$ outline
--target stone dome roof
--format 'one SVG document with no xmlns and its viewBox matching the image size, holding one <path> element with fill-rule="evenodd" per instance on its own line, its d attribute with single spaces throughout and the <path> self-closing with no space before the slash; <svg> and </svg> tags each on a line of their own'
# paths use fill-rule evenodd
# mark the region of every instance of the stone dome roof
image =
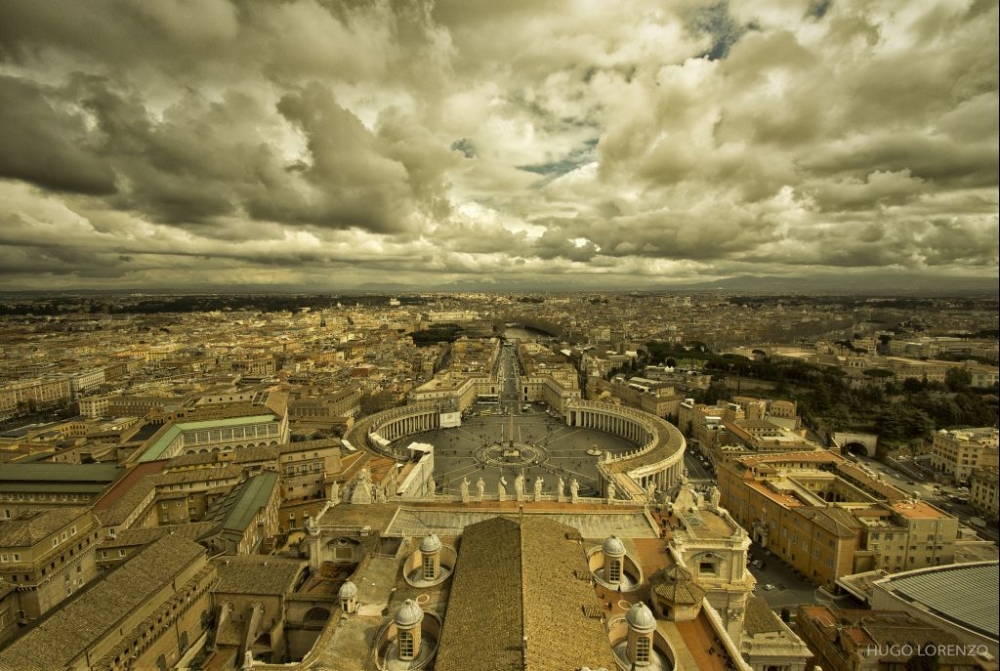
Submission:
<svg viewBox="0 0 1000 671">
<path fill-rule="evenodd" d="M 420 547 L 420 551 L 424 553 L 431 553 L 439 551 L 443 545 L 437 535 L 432 533 L 425 536 L 421 542 Z"/>
<path fill-rule="evenodd" d="M 695 605 L 701 603 L 707 591 L 696 583 L 689 572 L 679 566 L 675 566 L 668 569 L 659 571 L 650 577 L 650 583 L 654 594 L 666 600 L 674 605 Z"/>
<path fill-rule="evenodd" d="M 641 633 L 648 633 L 656 628 L 656 621 L 654 615 L 644 602 L 638 602 L 631 607 L 626 615 L 626 621 L 629 627 Z"/>
<path fill-rule="evenodd" d="M 396 625 L 402 627 L 413 627 L 420 623 L 424 616 L 422 608 L 412 599 L 407 599 L 396 613 L 395 620 Z"/>
<path fill-rule="evenodd" d="M 607 538 L 602 545 L 602 549 L 605 555 L 613 556 L 617 557 L 626 555 L 626 551 L 624 545 L 620 539 L 613 535 Z"/>
<path fill-rule="evenodd" d="M 339 598 L 344 599 L 349 599 L 356 596 L 358 592 L 357 586 L 349 580 L 346 580 L 341 586 L 338 593 Z"/>
</svg>

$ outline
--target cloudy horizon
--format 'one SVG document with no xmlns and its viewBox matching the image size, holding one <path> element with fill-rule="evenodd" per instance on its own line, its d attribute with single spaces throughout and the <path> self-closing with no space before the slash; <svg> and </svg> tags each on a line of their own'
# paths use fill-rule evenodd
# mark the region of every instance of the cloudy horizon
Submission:
<svg viewBox="0 0 1000 671">
<path fill-rule="evenodd" d="M 998 262 L 998 5 L 993 1 L 689 0 L 628 2 L 520 0 L 363 0 L 88 2 L 7 0 L 0 9 L 0 290 L 288 287 L 340 290 L 376 283 L 428 286 L 470 282 L 622 288 L 720 280 L 737 276 L 997 278 Z"/>
</svg>

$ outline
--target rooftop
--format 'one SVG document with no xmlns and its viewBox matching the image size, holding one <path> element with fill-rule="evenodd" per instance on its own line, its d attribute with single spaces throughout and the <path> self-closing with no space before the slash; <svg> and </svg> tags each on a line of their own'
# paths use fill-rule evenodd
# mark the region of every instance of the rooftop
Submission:
<svg viewBox="0 0 1000 671">
<path fill-rule="evenodd" d="M 890 576 L 875 584 L 910 603 L 920 604 L 933 613 L 996 639 L 1000 636 L 1000 565 L 996 561 L 984 564 L 954 565 L 918 570 Z"/>
<path fill-rule="evenodd" d="M 273 472 L 263 472 L 247 480 L 228 495 L 219 500 L 205 517 L 206 521 L 218 521 L 222 531 L 234 531 L 242 533 L 261 509 L 265 508 L 274 490 L 278 485 L 278 474 Z"/>
<path fill-rule="evenodd" d="M 294 591 L 295 583 L 305 566 L 303 561 L 258 555 L 238 555 L 222 557 L 215 561 L 220 579 L 213 592 L 223 594 L 266 595 L 282 595 Z"/>
<path fill-rule="evenodd" d="M 891 503 L 891 508 L 896 512 L 905 517 L 912 519 L 947 519 L 952 517 L 934 507 L 925 501 L 909 499 L 905 499 Z"/>
<path fill-rule="evenodd" d="M 125 472 L 122 468 L 115 464 L 74 464 L 52 463 L 6 463 L 0 470 L 0 488 L 4 488 L 7 483 L 15 483 L 20 484 L 28 482 L 39 483 L 90 483 L 103 485 L 112 482 Z"/>
<path fill-rule="evenodd" d="M 181 433 L 191 431 L 226 428 L 230 427 L 264 423 L 276 421 L 276 416 L 271 414 L 265 415 L 255 415 L 217 419 L 183 422 L 176 422 L 165 426 L 154 442 L 147 447 L 137 461 L 146 462 L 161 459 L 165 451 Z"/>
<path fill-rule="evenodd" d="M 588 617 L 586 613 L 602 609 L 588 580 L 579 579 L 578 575 L 589 575 L 583 544 L 570 538 L 578 537 L 577 530 L 542 517 L 531 516 L 520 522 L 500 516 L 465 528 L 435 669 L 439 671 L 458 669 L 469 671 L 527 667 L 541 671 L 562 671 L 583 666 L 615 668 L 614 658 L 601 620 Z"/>
<path fill-rule="evenodd" d="M 178 536 L 166 536 L 143 550 L 125 564 L 63 607 L 54 612 L 0 653 L 0 668 L 22 671 L 45 671 L 68 667 L 89 648 L 106 635 L 129 614 L 163 590 L 183 568 L 203 557 L 205 552 L 202 547 Z"/>
<path fill-rule="evenodd" d="M 10 520 L 0 522 L 0 547 L 6 548 L 29 547 L 45 539 L 50 535 L 88 513 L 86 508 L 74 507 L 48 510 L 27 511 Z"/>
</svg>

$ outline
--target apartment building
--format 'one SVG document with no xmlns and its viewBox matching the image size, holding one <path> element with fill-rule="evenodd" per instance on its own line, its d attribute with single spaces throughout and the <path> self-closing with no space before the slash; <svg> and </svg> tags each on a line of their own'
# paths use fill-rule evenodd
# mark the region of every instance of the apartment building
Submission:
<svg viewBox="0 0 1000 671">
<path fill-rule="evenodd" d="M 933 668 L 943 671 L 989 668 L 980 665 L 971 653 L 972 646 L 963 646 L 958 638 L 942 629 L 923 622 L 906 613 L 882 610 L 842 610 L 823 605 L 800 605 L 796 622 L 801 637 L 817 655 L 821 668 L 830 671 L 877 671 L 912 668 L 912 659 L 919 659 L 918 650 L 941 650 L 945 653 L 933 656 Z"/>
<path fill-rule="evenodd" d="M 49 407 L 66 402 L 71 398 L 70 379 L 65 375 L 45 375 L 35 378 L 25 379 L 9 382 L 0 387 L 0 419 L 5 419 L 25 414 L 35 408 Z"/>
<path fill-rule="evenodd" d="M 71 399 L 76 400 L 82 396 L 84 396 L 97 389 L 106 382 L 105 371 L 102 367 L 74 373 L 69 376 Z"/>
<path fill-rule="evenodd" d="M 958 520 L 925 502 L 905 498 L 902 493 L 875 482 L 865 487 L 865 476 L 856 469 L 843 468 L 841 456 L 825 451 L 800 453 L 745 456 L 720 465 L 718 472 L 722 503 L 759 544 L 769 549 L 816 584 L 832 588 L 839 576 L 879 568 L 892 571 L 946 564 L 954 561 L 954 546 L 958 531 Z"/>
<path fill-rule="evenodd" d="M 208 563 L 204 548 L 179 536 L 168 535 L 145 548 L 118 570 L 111 572 L 87 591 L 48 618 L 44 625 L 29 630 L 0 653 L 0 669 L 99 669 L 110 670 L 173 668 L 187 651 L 200 641 L 210 625 L 210 587 L 218 581 L 214 565 Z"/>
<path fill-rule="evenodd" d="M 121 477 L 125 470 L 114 464 L 13 463 L 9 463 L 0 468 L 0 519 L 12 519 L 23 511 L 30 510 L 86 506 L 93 503 L 109 485 Z"/>
<path fill-rule="evenodd" d="M 924 501 L 903 498 L 890 504 L 881 504 L 870 509 L 856 511 L 855 515 L 864 526 L 863 546 L 871 556 L 872 568 L 895 572 L 951 564 L 955 557 L 955 540 L 958 534 L 959 520 Z"/>
<path fill-rule="evenodd" d="M 685 433 L 702 446 L 703 451 L 716 462 L 717 452 L 796 452 L 821 448 L 805 439 L 796 429 L 798 422 L 795 403 L 776 401 L 772 402 L 746 397 L 739 397 L 739 402 L 724 402 L 712 406 L 695 403 L 693 399 L 687 399 L 679 406 L 678 425 Z"/>
<path fill-rule="evenodd" d="M 1000 431 L 992 427 L 949 430 L 942 430 L 934 434 L 931 455 L 931 465 L 934 470 L 955 483 L 968 483 L 973 472 L 978 468 L 998 468 L 998 444 L 1000 444 Z"/>
<path fill-rule="evenodd" d="M 319 396 L 293 399 L 289 401 L 288 410 L 290 420 L 300 422 L 329 422 L 345 416 L 356 416 L 360 411 L 360 391 L 353 389 L 344 389 L 334 393 Z"/>
<path fill-rule="evenodd" d="M 201 521 L 217 523 L 214 532 L 201 538 L 215 552 L 223 552 L 227 554 L 258 554 L 279 531 L 278 512 L 281 500 L 281 492 L 278 473 L 264 472 L 247 480 L 214 503 Z"/>
<path fill-rule="evenodd" d="M 36 619 L 52 609 L 96 577 L 97 571 L 94 548 L 99 538 L 99 526 L 93 514 L 87 508 L 77 507 L 51 510 L 26 511 L 11 520 L 0 522 L 0 577 L 16 588 L 18 604 L 17 615 L 19 621 L 26 622 Z"/>
<path fill-rule="evenodd" d="M 282 485 L 285 500 L 315 498 L 325 497 L 327 483 L 341 470 L 340 453 L 340 439 L 324 439 L 309 441 L 293 442 L 279 447 L 279 465 Z"/>
<path fill-rule="evenodd" d="M 93 395 L 79 398 L 79 410 L 81 414 L 88 418 L 95 419 L 108 416 L 110 397 L 106 395 Z"/>
<path fill-rule="evenodd" d="M 970 481 L 969 503 L 982 515 L 989 520 L 997 520 L 1000 506 L 1000 487 L 998 487 L 998 470 L 994 468 L 982 468 L 973 471 Z"/>
<path fill-rule="evenodd" d="M 675 392 L 671 385 L 657 381 L 634 377 L 627 381 L 616 379 L 607 381 L 600 377 L 590 376 L 587 381 L 588 400 L 599 401 L 609 396 L 619 400 L 626 406 L 636 408 L 663 418 L 676 417 L 683 397 Z"/>
</svg>

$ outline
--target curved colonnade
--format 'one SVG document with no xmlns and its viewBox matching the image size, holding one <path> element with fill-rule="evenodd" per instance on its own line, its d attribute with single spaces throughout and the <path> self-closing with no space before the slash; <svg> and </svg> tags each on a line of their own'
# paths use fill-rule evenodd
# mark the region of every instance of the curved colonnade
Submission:
<svg viewBox="0 0 1000 671">
<path fill-rule="evenodd" d="M 609 432 L 623 437 L 639 445 L 638 449 L 613 457 L 609 456 L 598 465 L 605 482 L 614 484 L 618 492 L 633 500 L 647 500 L 652 487 L 663 491 L 674 485 L 683 474 L 683 456 L 686 444 L 683 434 L 673 425 L 661 418 L 639 410 L 607 403 L 588 401 L 578 401 L 568 405 L 566 412 L 567 425 Z"/>
<path fill-rule="evenodd" d="M 567 425 L 615 434 L 638 445 L 637 449 L 615 457 L 609 455 L 597 465 L 604 481 L 605 495 L 609 494 L 608 484 L 614 484 L 616 498 L 639 502 L 648 500 L 653 489 L 664 490 L 675 484 L 683 473 L 684 436 L 678 429 L 663 419 L 642 411 L 612 404 L 587 401 L 574 401 L 566 407 L 565 420 Z M 358 422 L 348 435 L 351 443 L 393 458 L 406 457 L 390 449 L 390 444 L 409 435 L 440 429 L 440 407 L 432 402 L 393 408 L 367 417 Z"/>
<path fill-rule="evenodd" d="M 405 458 L 405 456 L 390 449 L 389 445 L 399 439 L 410 435 L 440 428 L 440 407 L 433 403 L 422 403 L 397 407 L 371 415 L 358 422 L 348 434 L 349 442 L 356 446 L 361 446 L 392 458 Z"/>
</svg>

